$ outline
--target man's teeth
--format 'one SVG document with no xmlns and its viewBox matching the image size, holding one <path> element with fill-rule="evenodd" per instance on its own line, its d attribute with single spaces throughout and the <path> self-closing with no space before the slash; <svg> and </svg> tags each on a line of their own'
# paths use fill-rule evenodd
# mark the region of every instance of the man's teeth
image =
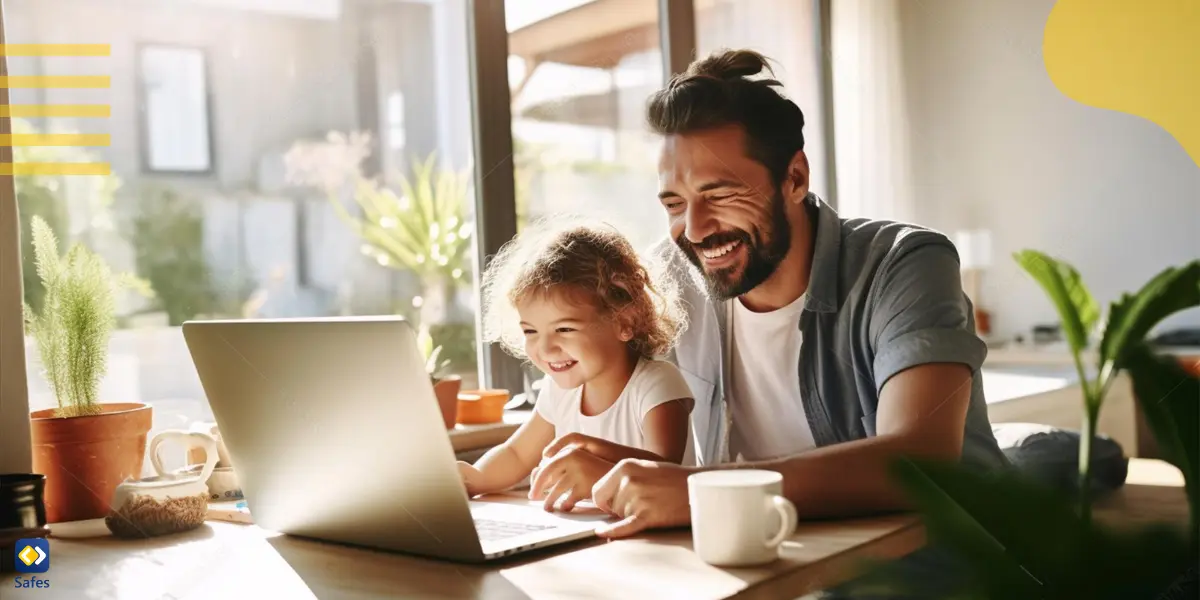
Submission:
<svg viewBox="0 0 1200 600">
<path fill-rule="evenodd" d="M 716 248 L 702 250 L 701 252 L 705 258 L 712 259 L 718 258 L 723 256 L 737 247 L 741 243 L 738 241 L 734 241 L 718 247 Z"/>
</svg>

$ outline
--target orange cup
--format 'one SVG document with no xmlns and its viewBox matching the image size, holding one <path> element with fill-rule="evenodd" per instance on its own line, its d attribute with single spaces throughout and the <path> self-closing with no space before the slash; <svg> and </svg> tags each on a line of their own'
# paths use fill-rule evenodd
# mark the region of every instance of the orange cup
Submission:
<svg viewBox="0 0 1200 600">
<path fill-rule="evenodd" d="M 458 408 L 457 423 L 465 425 L 498 423 L 503 421 L 504 407 L 509 398 L 509 391 L 500 389 L 498 390 L 468 390 L 458 393 Z"/>
</svg>

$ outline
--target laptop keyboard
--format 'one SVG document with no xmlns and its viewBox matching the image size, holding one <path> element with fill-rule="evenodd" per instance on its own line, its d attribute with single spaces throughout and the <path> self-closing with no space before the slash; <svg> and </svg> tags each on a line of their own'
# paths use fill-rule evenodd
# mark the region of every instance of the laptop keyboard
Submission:
<svg viewBox="0 0 1200 600">
<path fill-rule="evenodd" d="M 551 529 L 553 525 L 525 523 L 484 519 L 475 519 L 476 528 L 481 541 L 496 541 L 529 533 Z"/>
</svg>

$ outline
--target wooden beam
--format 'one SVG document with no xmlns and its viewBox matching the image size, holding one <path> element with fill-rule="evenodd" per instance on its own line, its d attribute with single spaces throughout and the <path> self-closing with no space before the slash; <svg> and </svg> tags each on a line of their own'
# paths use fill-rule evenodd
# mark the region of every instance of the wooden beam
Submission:
<svg viewBox="0 0 1200 600">
<path fill-rule="evenodd" d="M 626 56 L 658 47 L 660 34 L 658 25 L 651 22 L 631 28 L 584 40 L 569 46 L 555 49 L 538 55 L 540 62 L 547 62 L 605 69 L 615 68 Z"/>
<path fill-rule="evenodd" d="M 657 7 L 655 3 L 644 0 L 596 0 L 532 23 L 509 34 L 509 49 L 512 54 L 520 56 L 541 56 L 572 47 L 589 40 L 628 30 L 641 25 L 655 23 L 657 16 Z"/>
</svg>

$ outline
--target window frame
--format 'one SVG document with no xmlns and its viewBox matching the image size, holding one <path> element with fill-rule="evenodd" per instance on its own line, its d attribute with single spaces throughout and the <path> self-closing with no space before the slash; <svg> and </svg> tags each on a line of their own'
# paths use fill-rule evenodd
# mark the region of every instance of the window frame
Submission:
<svg viewBox="0 0 1200 600">
<path fill-rule="evenodd" d="M 215 175 L 217 171 L 216 140 L 214 122 L 214 96 L 212 85 L 210 50 L 203 46 L 168 42 L 148 41 L 138 41 L 134 47 L 135 99 L 138 118 L 139 165 L 143 174 L 158 176 L 203 177 Z M 151 160 L 151 149 L 150 120 L 147 88 L 143 73 L 145 52 L 151 49 L 167 49 L 197 51 L 200 55 L 203 67 L 204 93 L 203 98 L 207 146 L 206 150 L 207 168 L 191 170 L 183 169 L 162 169 L 154 167 Z"/>
<path fill-rule="evenodd" d="M 0 175 L 0 398 L 5 398 L 0 404 L 0 472 L 25 473 L 32 471 L 32 450 L 30 432 L 30 417 L 24 346 L 23 291 L 20 252 L 20 227 L 16 203 L 14 177 Z M 13 164 L 14 151 L 8 146 L 0 146 L 0 164 Z M 0 2 L 0 44 L 6 43 L 6 31 L 4 4 Z M 0 119 L 0 134 L 11 135 L 11 118 L 3 115 Z M 0 56 L 0 76 L 8 76 L 7 56 Z M 0 104 L 9 105 L 9 90 L 0 86 Z"/>
</svg>

